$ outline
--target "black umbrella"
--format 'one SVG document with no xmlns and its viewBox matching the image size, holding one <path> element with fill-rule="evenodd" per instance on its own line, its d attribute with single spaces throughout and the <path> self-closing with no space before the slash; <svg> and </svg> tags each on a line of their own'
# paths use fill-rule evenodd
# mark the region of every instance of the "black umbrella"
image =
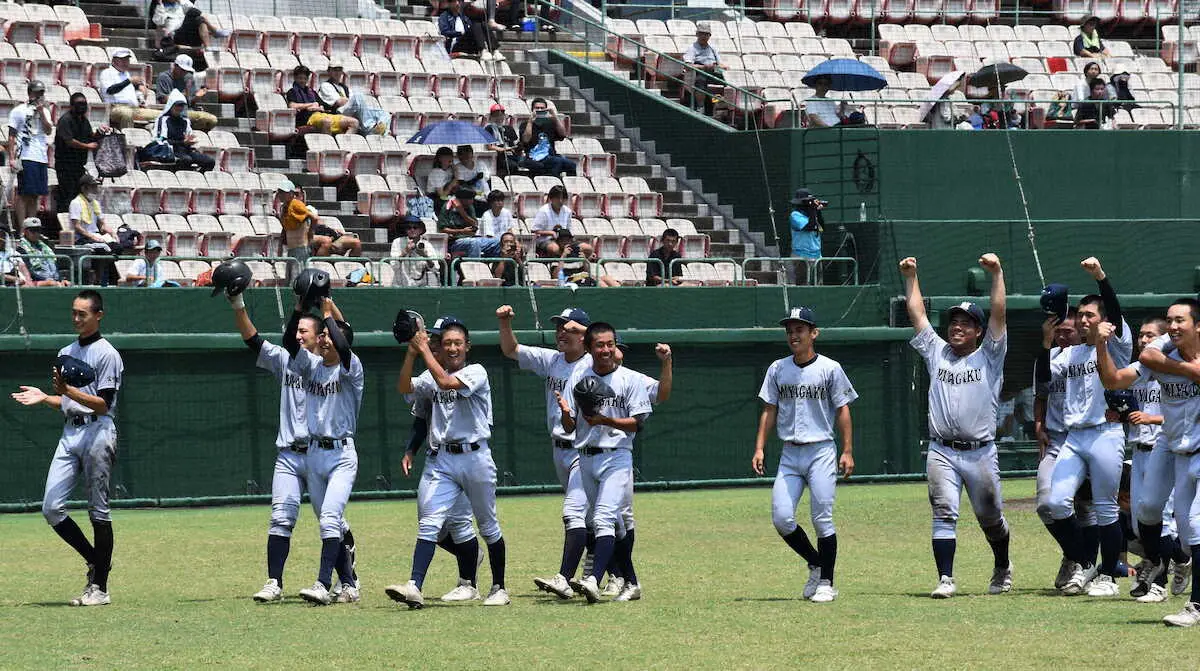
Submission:
<svg viewBox="0 0 1200 671">
<path fill-rule="evenodd" d="M 1013 64 L 1001 62 L 986 65 L 970 76 L 968 81 L 971 86 L 988 86 L 995 85 L 1004 86 L 1023 79 L 1028 75 L 1027 71 Z"/>
</svg>

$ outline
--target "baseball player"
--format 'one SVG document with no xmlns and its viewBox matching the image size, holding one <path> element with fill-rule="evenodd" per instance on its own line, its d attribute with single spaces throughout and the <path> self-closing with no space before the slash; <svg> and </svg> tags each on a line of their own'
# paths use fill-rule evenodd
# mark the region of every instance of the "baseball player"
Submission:
<svg viewBox="0 0 1200 671">
<path fill-rule="evenodd" d="M 357 593 L 357 581 L 350 566 L 350 553 L 343 551 L 344 512 L 357 474 L 358 459 L 355 447 L 355 436 L 365 381 L 363 365 L 352 349 L 353 331 L 347 322 L 335 318 L 336 307 L 332 299 L 325 297 L 319 302 L 322 319 L 315 353 L 303 348 L 298 333 L 302 315 L 294 310 L 284 335 L 284 345 L 291 357 L 291 364 L 304 382 L 306 391 L 305 406 L 309 439 L 306 464 L 308 472 L 306 482 L 313 505 L 318 514 L 322 544 L 317 580 L 311 587 L 300 590 L 299 596 L 316 605 L 328 605 L 335 599 L 330 590 L 335 565 L 343 584 L 343 592 L 353 588 Z"/>
<path fill-rule="evenodd" d="M 37 387 L 23 385 L 11 397 L 25 406 L 43 404 L 62 413 L 65 427 L 48 471 L 42 509 L 44 517 L 58 535 L 82 557 L 87 565 L 87 585 L 80 596 L 70 601 L 71 606 L 90 606 L 107 605 L 112 601 L 107 586 L 114 545 L 109 503 L 110 480 L 115 459 L 117 436 L 115 418 L 123 372 L 123 362 L 119 352 L 100 334 L 100 324 L 104 315 L 103 300 L 98 292 L 87 289 L 78 293 L 72 303 L 72 322 L 79 339 L 59 351 L 59 357 L 74 357 L 92 370 L 91 379 L 79 386 L 67 384 L 61 362 L 52 369 L 54 394 L 47 394 Z M 94 544 L 89 543 L 82 530 L 66 512 L 67 498 L 82 474 L 87 492 L 89 517 L 92 523 Z"/>
<path fill-rule="evenodd" d="M 832 518 L 836 481 L 839 471 L 848 477 L 853 471 L 852 423 L 849 406 L 858 396 L 839 363 L 815 352 L 814 345 L 820 334 L 814 311 L 807 307 L 796 307 L 778 323 L 785 328 L 791 356 L 776 360 L 769 367 L 759 393 L 763 405 L 751 467 L 757 475 L 764 475 L 765 446 L 772 426 L 783 444 L 772 494 L 772 517 L 775 528 L 787 545 L 805 560 L 809 569 L 809 575 L 802 597 L 815 603 L 830 603 L 838 596 L 833 584 L 838 541 Z M 795 511 L 806 486 L 810 489 L 810 514 L 817 540 L 815 548 L 795 519 Z M 834 425 L 843 440 L 840 457 L 835 457 Z"/>
<path fill-rule="evenodd" d="M 940 582 L 930 595 L 937 600 L 952 597 L 957 590 L 953 572 L 959 504 L 963 487 L 967 490 L 975 515 L 994 554 L 994 569 L 988 589 L 989 595 L 1011 592 L 1013 568 L 1009 556 L 1010 531 L 1003 510 L 997 451 L 994 443 L 999 394 L 1002 387 L 1004 360 L 1007 352 L 1006 299 L 1004 276 L 998 256 L 989 252 L 978 259 L 981 266 L 992 275 L 990 320 L 975 303 L 963 302 L 949 309 L 946 340 L 938 336 L 927 317 L 917 276 L 917 261 L 909 256 L 898 264 L 906 286 L 907 311 L 916 334 L 910 342 L 925 360 L 930 379 L 928 395 L 928 426 L 930 437 L 927 459 L 928 491 L 933 514 L 932 547 Z"/>
<path fill-rule="evenodd" d="M 580 454 L 580 471 L 596 541 L 592 572 L 573 582 L 571 587 L 583 593 L 589 603 L 596 603 L 600 597 L 599 583 L 615 554 L 616 538 L 623 511 L 632 506 L 633 484 L 633 468 L 632 451 L 635 434 L 641 430 L 652 409 L 646 383 L 631 370 L 617 364 L 616 330 L 609 323 L 593 322 L 585 332 L 584 343 L 592 359 L 591 366 L 577 371 L 567 385 L 568 391 L 578 399 L 581 388 L 605 391 L 590 398 L 588 406 L 575 407 L 565 399 L 563 394 L 557 394 L 563 428 L 567 433 L 574 432 L 574 442 Z M 623 567 L 627 583 L 638 585 L 630 563 Z M 631 557 L 632 542 L 630 538 L 628 551 Z M 578 562 L 578 553 L 572 560 Z"/>
<path fill-rule="evenodd" d="M 1116 294 L 1098 260 L 1094 256 L 1081 261 L 1081 267 L 1097 281 L 1099 293 L 1082 297 L 1078 307 L 1078 322 L 1082 329 L 1082 344 L 1065 347 L 1050 361 L 1050 374 L 1065 377 L 1064 420 L 1068 433 L 1052 471 L 1049 507 L 1052 520 L 1049 529 L 1064 553 L 1074 563 L 1072 577 L 1060 590 L 1064 595 L 1114 596 L 1119 593 L 1116 570 L 1123 541 L 1119 518 L 1118 496 L 1124 449 L 1124 435 L 1121 425 L 1110 418 L 1097 368 L 1097 349 L 1104 346 L 1118 368 L 1128 365 L 1132 351 L 1132 331 L 1122 318 Z M 1088 550 L 1074 507 L 1074 496 L 1085 478 L 1089 478 L 1099 531 L 1101 563 L 1098 568 Z M 1115 337 L 1100 339 L 1100 324 L 1112 323 Z"/>
<path fill-rule="evenodd" d="M 307 458 L 309 439 L 305 401 L 307 395 L 305 382 L 297 370 L 297 365 L 286 348 L 266 341 L 258 332 L 246 310 L 243 294 L 228 297 L 234 311 L 235 323 L 247 347 L 257 355 L 256 366 L 270 372 L 280 384 L 279 428 L 276 439 L 277 454 L 272 481 L 272 512 L 267 544 L 267 582 L 252 598 L 258 603 L 269 603 L 283 601 L 283 572 L 290 549 L 291 534 L 298 519 L 302 495 L 310 475 Z M 302 348 L 319 356 L 319 332 L 323 327 L 320 320 L 311 314 L 301 313 L 297 305 L 298 321 L 295 334 Z M 359 601 L 359 589 L 356 576 L 340 576 L 342 584 L 336 598 L 337 602 L 349 603 Z M 342 553 L 348 554 L 353 574 L 354 539 L 348 523 L 343 520 Z M 316 514 L 320 515 L 321 501 L 314 497 L 310 499 Z M 334 305 L 334 320 L 341 321 L 341 315 Z M 345 563 L 338 561 L 334 567 L 341 570 Z"/>
<path fill-rule="evenodd" d="M 491 388 L 487 373 L 481 364 L 466 362 L 470 349 L 469 330 L 454 316 L 442 316 L 432 326 L 441 333 L 441 345 L 436 357 L 430 348 L 428 334 L 420 330 L 412 337 L 401 371 L 397 388 L 411 402 L 430 399 L 432 406 L 429 435 L 431 447 L 426 462 L 427 475 L 423 475 L 418 491 L 419 532 L 414 552 L 411 576 L 407 584 L 387 586 L 386 591 L 389 597 L 414 609 L 425 606 L 421 588 L 435 550 L 437 538 L 452 515 L 456 501 L 465 493 L 488 548 L 488 557 L 493 579 L 491 590 L 482 603 L 486 606 L 508 605 L 510 601 L 505 585 L 505 543 L 496 513 L 496 468 L 489 445 L 492 422 Z M 414 380 L 413 367 L 419 354 L 428 369 Z"/>
<path fill-rule="evenodd" d="M 1169 336 L 1174 349 L 1168 353 L 1158 350 L 1161 359 L 1152 366 L 1139 362 L 1119 369 L 1110 355 L 1103 354 L 1096 357 L 1099 373 L 1105 385 L 1114 388 L 1126 388 L 1146 378 L 1157 379 L 1161 388 L 1161 407 L 1164 419 L 1162 432 L 1149 456 L 1138 509 L 1134 511 L 1143 540 L 1161 538 L 1153 524 L 1161 521 L 1162 507 L 1167 501 L 1159 475 L 1159 463 L 1167 461 L 1174 474 L 1176 520 L 1181 539 L 1191 546 L 1193 558 L 1200 549 L 1200 507 L 1195 499 L 1197 474 L 1200 470 L 1200 431 L 1196 424 L 1200 416 L 1200 387 L 1189 377 L 1187 369 L 1200 361 L 1200 303 L 1192 299 L 1179 299 L 1169 307 L 1167 315 Z M 1153 574 L 1157 579 L 1139 602 L 1165 602 L 1165 562 L 1171 551 L 1153 547 L 1154 543 L 1143 542 L 1147 557 L 1157 567 Z M 1181 612 L 1164 618 L 1166 625 L 1192 626 L 1200 622 L 1200 596 L 1193 563 L 1192 596 Z M 1098 341 L 1106 342 L 1115 336 L 1115 326 L 1101 323 L 1097 329 Z M 1158 517 L 1152 519 L 1156 504 Z"/>
<path fill-rule="evenodd" d="M 556 349 L 523 345 L 518 342 L 511 326 L 515 313 L 510 305 L 502 305 L 496 311 L 499 327 L 501 349 L 505 356 L 518 362 L 519 369 L 531 371 L 545 381 L 546 424 L 552 446 L 552 454 L 556 473 L 564 492 L 562 515 L 564 539 L 560 571 L 552 578 L 535 578 L 534 583 L 541 590 L 553 593 L 564 600 L 575 596 L 568 580 L 574 577 L 582 551 L 588 543 L 588 534 L 586 526 L 587 500 L 579 474 L 579 454 L 573 443 L 573 433 L 565 430 L 560 421 L 560 410 L 557 398 L 577 370 L 590 366 L 591 358 L 583 346 L 583 331 L 592 322 L 586 312 L 577 308 L 567 308 L 551 319 L 555 325 Z"/>
</svg>

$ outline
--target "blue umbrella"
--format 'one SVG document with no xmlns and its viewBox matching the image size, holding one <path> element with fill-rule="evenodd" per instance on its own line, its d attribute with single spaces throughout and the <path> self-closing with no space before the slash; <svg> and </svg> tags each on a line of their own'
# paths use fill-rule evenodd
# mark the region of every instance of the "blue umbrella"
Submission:
<svg viewBox="0 0 1200 671">
<path fill-rule="evenodd" d="M 813 68 L 801 81 L 806 85 L 812 88 L 815 79 L 824 76 L 830 77 L 832 81 L 830 89 L 841 91 L 859 91 L 878 90 L 887 86 L 887 81 L 880 73 L 867 64 L 855 59 L 841 58 L 826 61 Z"/>
<path fill-rule="evenodd" d="M 496 140 L 482 128 L 468 122 L 452 120 L 448 120 L 427 125 L 409 139 L 408 144 L 450 145 L 489 144 Z"/>
</svg>

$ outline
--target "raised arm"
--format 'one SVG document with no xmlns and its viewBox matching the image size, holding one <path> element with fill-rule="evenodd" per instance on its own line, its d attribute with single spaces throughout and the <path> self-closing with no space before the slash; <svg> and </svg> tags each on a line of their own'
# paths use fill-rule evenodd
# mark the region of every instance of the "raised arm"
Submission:
<svg viewBox="0 0 1200 671">
<path fill-rule="evenodd" d="M 656 345 L 655 352 L 661 362 L 658 392 L 654 401 L 656 404 L 665 402 L 670 399 L 673 383 L 673 354 L 669 345 L 664 343 L 660 343 Z"/>
<path fill-rule="evenodd" d="M 993 253 L 986 253 L 979 260 L 979 265 L 992 275 L 992 282 L 990 298 L 990 315 L 988 329 L 993 337 L 997 338 L 1006 332 L 1006 289 L 1002 267 L 998 256 Z"/>
<path fill-rule="evenodd" d="M 1105 311 L 1107 321 L 1113 324 L 1115 328 L 1114 332 L 1118 338 L 1123 337 L 1123 317 L 1117 295 L 1108 280 L 1107 276 L 1096 257 L 1089 257 L 1081 262 L 1081 267 L 1096 280 Z"/>
<path fill-rule="evenodd" d="M 906 257 L 899 262 L 899 269 L 904 279 L 907 311 L 915 333 L 922 333 L 929 325 L 927 314 L 925 309 L 917 275 L 917 260 L 913 257 Z"/>
<path fill-rule="evenodd" d="M 514 309 L 509 305 L 502 305 L 497 309 L 496 314 L 498 320 L 500 337 L 500 344 L 503 354 L 507 357 L 514 360 L 518 359 L 518 354 L 519 344 L 513 331 L 512 326 L 512 320 L 515 315 Z"/>
<path fill-rule="evenodd" d="M 414 390 L 412 382 L 414 364 L 422 349 L 428 350 L 428 335 L 421 329 L 415 333 L 409 342 L 398 380 L 397 389 L 401 394 L 411 394 Z"/>
<path fill-rule="evenodd" d="M 300 344 L 297 338 L 297 334 L 300 318 L 305 315 L 299 302 L 298 302 L 285 328 L 283 336 L 283 345 L 293 359 L 300 352 Z"/>
<path fill-rule="evenodd" d="M 262 340 L 259 336 L 256 328 L 251 321 L 245 306 L 243 296 L 240 294 L 229 298 L 233 311 L 235 323 L 241 336 L 248 346 L 256 352 L 262 348 Z"/>
<path fill-rule="evenodd" d="M 1108 352 L 1107 344 L 1109 339 L 1116 331 L 1117 327 L 1108 322 L 1101 322 L 1097 328 L 1096 354 L 1097 360 L 1097 370 L 1103 386 L 1107 389 L 1127 389 L 1138 379 L 1137 371 L 1129 367 L 1117 369 L 1115 363 Z"/>
</svg>

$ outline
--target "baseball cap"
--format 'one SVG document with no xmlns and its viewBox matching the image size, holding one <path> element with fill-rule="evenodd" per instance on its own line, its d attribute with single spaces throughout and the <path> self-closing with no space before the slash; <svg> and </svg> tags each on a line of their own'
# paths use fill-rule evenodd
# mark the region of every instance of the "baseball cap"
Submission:
<svg viewBox="0 0 1200 671">
<path fill-rule="evenodd" d="M 1046 314 L 1053 314 L 1061 321 L 1065 319 L 1068 309 L 1068 299 L 1069 289 L 1066 284 L 1053 283 L 1048 285 L 1042 290 L 1040 298 L 1040 306 Z"/>
<path fill-rule="evenodd" d="M 618 333 L 615 336 L 615 342 L 616 346 L 621 352 L 625 353 L 629 351 L 629 346 L 624 340 L 622 335 Z"/>
<path fill-rule="evenodd" d="M 179 54 L 172 63 L 177 67 L 187 72 L 191 73 L 195 72 L 193 61 L 191 57 L 186 54 Z"/>
<path fill-rule="evenodd" d="M 700 33 L 712 35 L 712 31 L 711 24 L 707 21 L 700 21 L 696 23 L 696 34 L 702 34 Z"/>
<path fill-rule="evenodd" d="M 444 315 L 436 319 L 429 329 L 430 334 L 435 335 L 442 335 L 444 331 L 451 327 L 458 327 L 469 334 L 468 330 L 464 323 L 456 317 L 452 315 Z"/>
<path fill-rule="evenodd" d="M 496 103 L 491 105 L 489 109 L 489 113 L 502 112 L 506 111 L 503 105 L 499 104 L 500 103 Z"/>
<path fill-rule="evenodd" d="M 589 316 L 584 310 L 577 308 L 565 308 L 561 313 L 552 317 L 551 320 L 556 326 L 568 322 L 573 321 L 585 327 L 590 325 L 591 321 Z"/>
<path fill-rule="evenodd" d="M 968 301 L 964 301 L 946 310 L 948 315 L 952 315 L 956 312 L 962 312 L 976 321 L 978 325 L 982 327 L 986 320 L 983 310 L 975 303 Z"/>
<path fill-rule="evenodd" d="M 344 65 L 342 61 L 337 58 L 329 60 L 327 70 L 344 69 Z"/>
<path fill-rule="evenodd" d="M 24 220 L 22 224 L 23 229 L 38 228 L 42 227 L 41 220 L 35 217 L 29 217 Z"/>
<path fill-rule="evenodd" d="M 277 191 L 288 192 L 295 192 L 297 188 L 290 180 L 284 179 L 279 182 L 277 186 Z"/>
<path fill-rule="evenodd" d="M 784 326 L 793 321 L 807 324 L 812 327 L 817 327 L 815 313 L 812 308 L 805 306 L 799 306 L 791 309 L 789 315 L 779 321 L 779 325 Z"/>
<path fill-rule="evenodd" d="M 152 239 L 147 241 L 145 245 L 145 251 L 158 250 L 162 250 L 162 245 L 158 240 Z"/>
<path fill-rule="evenodd" d="M 130 58 L 133 56 L 133 52 L 130 49 L 121 47 L 114 50 L 111 57 L 113 60 L 118 59 L 126 58 Z"/>
</svg>

